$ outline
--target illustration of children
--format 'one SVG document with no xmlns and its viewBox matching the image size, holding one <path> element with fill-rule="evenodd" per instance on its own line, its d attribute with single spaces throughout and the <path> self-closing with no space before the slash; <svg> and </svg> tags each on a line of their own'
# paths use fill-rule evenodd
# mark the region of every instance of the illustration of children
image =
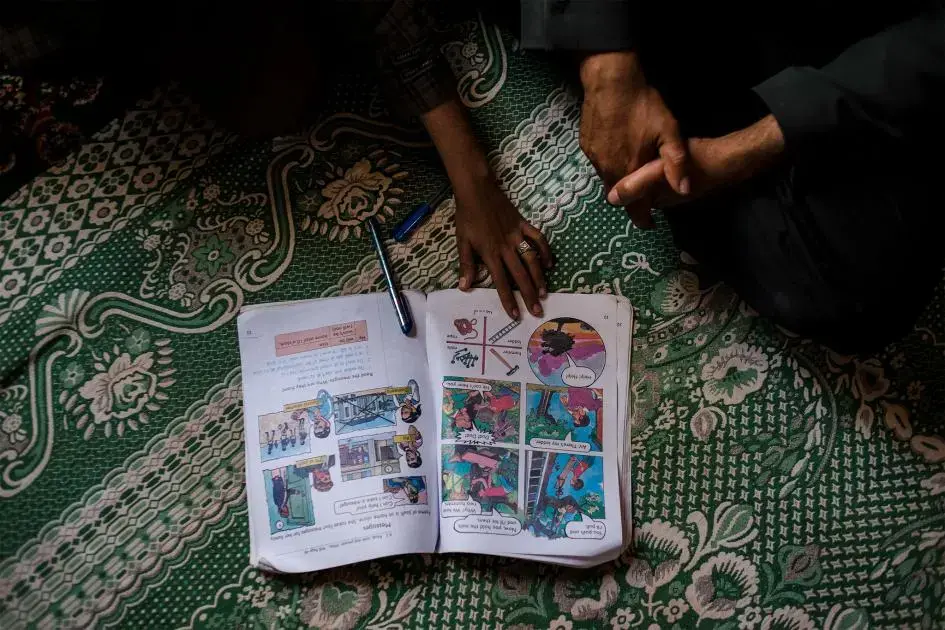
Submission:
<svg viewBox="0 0 945 630">
<path fill-rule="evenodd" d="M 276 444 L 276 433 L 274 429 L 273 430 L 263 432 L 266 438 L 267 444 L 267 455 L 271 455 L 273 449 Z"/>
<path fill-rule="evenodd" d="M 285 518 L 289 518 L 289 498 L 291 494 L 297 494 L 298 490 L 288 488 L 280 470 L 272 470 L 271 486 L 273 501 L 278 511 L 279 515 Z"/>
<path fill-rule="evenodd" d="M 515 481 L 511 481 L 497 471 L 500 465 L 500 457 L 498 453 L 490 449 L 484 448 L 473 450 L 467 450 L 457 446 L 454 458 L 470 463 L 468 478 L 469 482 L 468 494 L 482 504 L 483 510 L 488 511 L 494 509 L 496 505 L 504 504 L 513 512 L 517 510 L 515 502 L 510 499 L 510 495 L 514 488 Z"/>
<path fill-rule="evenodd" d="M 412 468 L 419 468 L 422 464 L 422 460 L 419 450 L 423 443 L 422 435 L 418 429 L 414 426 L 410 426 L 408 430 L 408 440 L 404 442 L 398 442 L 399 449 L 403 452 L 408 466 Z"/>
<path fill-rule="evenodd" d="M 509 410 L 514 408 L 518 403 L 517 398 L 511 394 L 503 393 L 497 395 L 492 392 L 481 392 L 475 391 L 466 396 L 461 408 L 455 410 L 457 405 L 453 396 L 449 400 L 449 406 L 444 400 L 444 413 L 451 417 L 451 427 L 455 433 L 470 430 L 476 430 L 484 432 L 492 432 L 497 425 L 502 425 L 499 435 L 493 435 L 497 440 L 511 431 L 511 425 L 505 423 L 505 418 Z"/>
<path fill-rule="evenodd" d="M 556 496 L 562 496 L 564 487 L 570 474 L 571 479 L 570 484 L 573 489 L 580 490 L 584 488 L 584 483 L 581 477 L 594 463 L 594 458 L 587 456 L 583 456 L 571 455 L 556 479 L 555 486 Z"/>
<path fill-rule="evenodd" d="M 286 450 L 289 442 L 288 429 L 288 423 L 284 423 L 280 425 L 280 440 L 282 451 Z"/>
<path fill-rule="evenodd" d="M 581 388 L 568 388 L 567 392 L 562 392 L 560 396 L 561 405 L 565 407 L 571 417 L 573 428 L 571 432 L 573 440 L 587 443 L 591 446 L 591 450 L 603 450 L 599 438 L 599 417 L 603 402 L 594 390 Z"/>
<path fill-rule="evenodd" d="M 307 421 L 304 415 L 303 415 L 298 418 L 298 433 L 299 437 L 300 445 L 304 446 L 308 435 L 307 425 Z"/>
</svg>

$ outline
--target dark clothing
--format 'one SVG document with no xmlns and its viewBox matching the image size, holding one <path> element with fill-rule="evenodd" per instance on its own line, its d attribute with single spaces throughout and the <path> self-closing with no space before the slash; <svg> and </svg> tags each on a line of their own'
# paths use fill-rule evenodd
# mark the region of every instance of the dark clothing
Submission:
<svg viewBox="0 0 945 630">
<path fill-rule="evenodd" d="M 873 25 L 837 28 L 849 41 L 798 40 L 792 57 L 788 38 L 773 32 L 738 41 L 721 23 L 714 31 L 708 14 L 697 22 L 711 26 L 680 34 L 687 43 L 670 54 L 656 42 L 638 39 L 648 78 L 658 87 L 688 136 L 718 136 L 745 127 L 772 112 L 784 132 L 787 156 L 781 168 L 731 190 L 666 212 L 678 246 L 692 254 L 708 270 L 732 286 L 754 309 L 792 331 L 817 339 L 840 351 L 874 351 L 908 331 L 941 278 L 945 239 L 945 200 L 939 184 L 945 165 L 941 148 L 945 142 L 945 18 L 941 10 L 920 13 L 874 33 L 861 32 Z M 739 45 L 712 46 L 706 38 L 715 34 Z"/>
<path fill-rule="evenodd" d="M 717 137 L 741 129 L 773 113 L 784 135 L 787 156 L 781 168 L 734 189 L 666 213 L 679 246 L 693 254 L 706 268 L 733 286 L 751 306 L 777 323 L 843 351 L 874 350 L 908 331 L 940 277 L 945 241 L 945 210 L 939 182 L 945 167 L 945 17 L 941 2 L 902 1 L 866 9 L 861 3 L 799 0 L 775 17 L 754 16 L 741 7 L 677 5 L 615 0 L 522 0 L 522 47 L 590 51 L 633 49 L 639 53 L 649 82 L 658 88 L 687 136 Z M 450 96 L 440 83 L 447 76 L 430 61 L 430 31 L 406 16 L 420 0 L 399 0 L 383 27 L 386 56 L 399 51 L 397 76 L 414 114 L 429 110 Z"/>
</svg>

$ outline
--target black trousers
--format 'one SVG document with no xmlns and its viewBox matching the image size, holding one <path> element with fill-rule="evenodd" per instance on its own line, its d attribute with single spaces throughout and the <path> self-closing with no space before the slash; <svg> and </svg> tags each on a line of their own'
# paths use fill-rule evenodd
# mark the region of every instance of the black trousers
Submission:
<svg viewBox="0 0 945 630">
<path fill-rule="evenodd" d="M 812 159 L 799 160 L 789 155 L 779 168 L 727 191 L 665 212 L 678 247 L 692 254 L 709 273 L 731 285 L 754 310 L 788 329 L 845 353 L 876 351 L 909 331 L 943 275 L 945 244 L 945 201 L 940 182 L 945 169 L 944 155 L 916 155 L 907 137 L 899 144 L 870 144 L 871 140 L 846 137 Z M 795 52 L 781 40 L 777 52 L 766 48 L 764 39 L 725 34 L 724 28 L 700 27 L 678 33 L 671 48 L 658 41 L 642 42 L 641 53 L 649 81 L 657 85 L 687 136 L 715 137 L 748 126 L 768 113 L 750 87 L 788 66 L 800 63 L 816 66 L 828 63 L 845 43 L 841 41 L 824 45 L 797 37 Z M 713 23 L 709 15 L 702 25 Z"/>
</svg>

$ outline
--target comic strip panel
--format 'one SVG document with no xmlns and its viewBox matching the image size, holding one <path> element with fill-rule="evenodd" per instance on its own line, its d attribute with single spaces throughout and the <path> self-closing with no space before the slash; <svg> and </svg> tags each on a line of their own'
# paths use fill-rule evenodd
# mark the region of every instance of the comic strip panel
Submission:
<svg viewBox="0 0 945 630">
<path fill-rule="evenodd" d="M 372 429 L 396 426 L 397 419 L 409 424 L 414 423 L 421 416 L 421 410 L 419 386 L 412 378 L 405 387 L 390 387 L 367 390 L 334 396 L 332 403 L 337 435 Z"/>
<path fill-rule="evenodd" d="M 517 442 L 519 437 L 520 407 L 520 383 L 513 382 L 455 377 L 446 377 L 443 382 L 442 415 L 442 438 L 447 439 L 456 439 L 464 443 L 476 445 Z"/>
<path fill-rule="evenodd" d="M 528 384 L 526 388 L 526 445 L 539 448 L 585 452 L 601 452 L 603 441 L 603 389 L 556 387 Z"/>
<path fill-rule="evenodd" d="M 259 433 L 259 443 L 261 462 L 286 457 L 304 455 L 312 451 L 312 439 L 326 438 L 330 433 L 331 397 L 326 391 L 320 391 L 317 399 L 286 405 L 282 412 L 264 415 L 258 417 Z"/>
<path fill-rule="evenodd" d="M 277 533 L 316 524 L 307 471 L 292 465 L 263 471 L 271 535 Z"/>
<path fill-rule="evenodd" d="M 450 516 L 446 503 L 470 503 L 475 513 L 496 512 L 517 518 L 518 508 L 518 491 L 519 457 L 518 451 L 497 447 L 484 447 L 457 444 L 442 446 L 443 467 L 443 516 Z M 462 513 L 469 514 L 468 508 L 463 508 Z"/>
<path fill-rule="evenodd" d="M 600 335 L 592 326 L 581 320 L 568 317 L 559 317 L 545 322 L 535 329 L 528 341 L 528 362 L 537 378 L 544 384 L 552 386 L 564 386 L 587 387 L 593 384 L 603 373 L 606 362 L 606 348 Z"/>
<path fill-rule="evenodd" d="M 394 432 L 385 433 L 341 439 L 338 442 L 341 477 L 343 481 L 349 481 L 376 476 L 399 473 L 401 472 L 400 458 Z"/>
<path fill-rule="evenodd" d="M 334 511 L 336 515 L 358 515 L 369 512 L 390 510 L 399 507 L 414 505 L 429 505 L 426 477 L 422 476 L 411 476 L 407 477 L 396 477 L 379 480 L 380 492 L 363 496 L 346 498 L 334 502 Z"/>
<path fill-rule="evenodd" d="M 527 479 L 525 510 L 525 530 L 537 537 L 552 539 L 561 538 L 589 538 L 602 539 L 606 533 L 603 479 L 603 458 L 598 456 L 538 451 L 528 451 L 526 455 Z"/>
</svg>

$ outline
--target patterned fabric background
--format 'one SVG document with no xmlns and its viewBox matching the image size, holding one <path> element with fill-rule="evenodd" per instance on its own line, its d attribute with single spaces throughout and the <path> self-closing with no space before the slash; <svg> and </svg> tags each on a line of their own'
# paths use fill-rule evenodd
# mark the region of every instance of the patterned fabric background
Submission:
<svg viewBox="0 0 945 630">
<path fill-rule="evenodd" d="M 0 206 L 0 627 L 399 628 L 790 628 L 942 627 L 945 572 L 945 292 L 942 288 L 910 337 L 872 357 L 839 356 L 762 322 L 724 286 L 706 284 L 685 254 L 674 250 L 666 228 L 640 233 L 603 201 L 600 185 L 577 145 L 578 102 L 543 60 L 519 52 L 493 29 L 472 21 L 445 48 L 493 164 L 512 201 L 547 234 L 559 257 L 551 282 L 560 291 L 622 293 L 637 307 L 633 370 L 633 466 L 635 549 L 616 562 L 586 572 L 485 557 L 402 557 L 304 576 L 277 577 L 249 568 L 240 379 L 234 316 L 243 304 L 382 290 L 382 281 L 361 223 L 370 215 L 392 222 L 438 189 L 445 180 L 423 133 L 391 124 L 373 85 L 355 75 L 337 90 L 332 111 L 307 133 L 270 144 L 239 141 L 216 129 L 174 87 L 164 88 L 98 133 L 64 164 L 37 178 Z M 404 283 L 421 291 L 456 285 L 455 240 L 447 201 L 409 245 L 390 244 Z"/>
</svg>

